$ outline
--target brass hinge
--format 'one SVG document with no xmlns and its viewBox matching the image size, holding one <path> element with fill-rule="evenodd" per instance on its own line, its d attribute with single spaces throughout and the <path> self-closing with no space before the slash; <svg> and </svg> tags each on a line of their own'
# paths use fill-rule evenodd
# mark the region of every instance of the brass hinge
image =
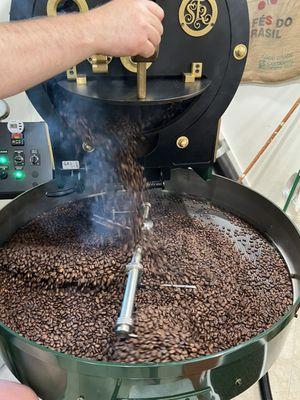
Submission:
<svg viewBox="0 0 300 400">
<path fill-rule="evenodd" d="M 90 59 L 92 66 L 93 73 L 108 73 L 108 64 L 111 62 L 112 58 L 112 57 L 100 55 L 93 55 Z"/>
</svg>

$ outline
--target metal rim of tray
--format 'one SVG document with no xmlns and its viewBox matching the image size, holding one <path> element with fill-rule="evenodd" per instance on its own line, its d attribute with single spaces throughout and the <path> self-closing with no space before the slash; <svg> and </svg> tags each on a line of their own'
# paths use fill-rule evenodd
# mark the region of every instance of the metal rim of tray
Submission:
<svg viewBox="0 0 300 400">
<path fill-rule="evenodd" d="M 186 360 L 157 363 L 135 363 L 107 362 L 99 361 L 82 358 L 56 351 L 28 339 L 15 332 L 0 322 L 0 328 L 4 330 L 7 334 L 11 335 L 16 339 L 50 354 L 58 356 L 61 360 L 77 361 L 83 364 L 97 367 L 124 368 L 136 371 L 142 369 L 170 367 L 181 367 L 187 364 L 192 365 L 202 361 L 215 359 L 232 354 L 241 349 L 245 349 L 262 340 L 266 339 L 269 335 L 273 337 L 275 332 L 279 333 L 290 321 L 291 319 L 295 317 L 300 306 L 300 294 L 296 295 L 295 291 L 295 287 L 293 284 L 294 298 L 293 304 L 285 315 L 278 321 L 269 328 L 258 335 L 243 343 L 223 351 Z M 245 190 L 253 193 L 264 201 L 266 206 L 270 206 L 274 207 L 281 212 L 289 223 L 291 228 L 298 232 L 296 227 L 289 219 L 274 203 L 248 188 L 242 187 Z M 216 184 L 220 180 L 229 182 L 234 185 L 241 186 L 223 177 L 214 176 L 213 180 Z M 184 191 L 180 192 L 176 192 L 172 187 L 168 190 L 164 190 L 165 193 L 176 194 L 189 194 Z M 76 197 L 70 200 L 67 195 L 67 200 L 74 201 L 90 197 L 94 197 L 94 195 L 86 195 L 83 197 Z M 199 199 L 210 201 L 220 207 L 220 204 L 198 194 Z M 47 188 L 49 184 L 45 184 L 33 189 L 29 190 L 25 195 L 29 193 L 33 190 Z M 24 194 L 15 198 L 23 198 Z M 278 246 L 276 246 L 279 252 L 282 254 Z M 9 203 L 4 209 L 9 208 Z M 299 237 L 299 246 L 300 244 L 300 235 Z M 227 209 L 224 206 L 225 212 Z M 187 172 L 189 175 L 191 172 Z M 197 196 L 196 194 L 191 196 Z"/>
</svg>

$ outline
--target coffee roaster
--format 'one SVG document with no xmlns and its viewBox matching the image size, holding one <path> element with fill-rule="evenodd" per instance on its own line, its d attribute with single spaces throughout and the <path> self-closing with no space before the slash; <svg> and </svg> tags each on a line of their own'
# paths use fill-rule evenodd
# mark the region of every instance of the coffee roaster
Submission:
<svg viewBox="0 0 300 400">
<path fill-rule="evenodd" d="M 197 198 L 210 201 L 244 219 L 270 239 L 282 254 L 293 277 L 294 289 L 294 304 L 286 315 L 274 326 L 248 342 L 223 352 L 186 361 L 158 364 L 127 364 L 98 362 L 76 358 L 53 351 L 29 341 L 0 324 L 0 346 L 7 365 L 20 381 L 30 386 L 45 400 L 170 399 L 174 400 L 187 399 L 227 400 L 237 396 L 265 375 L 281 351 L 291 322 L 299 307 L 300 239 L 297 231 L 283 213 L 271 203 L 256 193 L 231 181 L 211 174 L 218 134 L 219 120 L 231 100 L 240 81 L 246 60 L 248 41 L 248 16 L 246 0 L 157 0 L 165 11 L 165 33 L 156 59 L 141 66 L 141 60 L 128 58 L 117 59 L 100 55 L 92 55 L 88 60 L 58 76 L 28 91 L 29 98 L 49 126 L 55 159 L 55 180 L 35 188 L 18 197 L 0 213 L 0 244 L 4 243 L 19 228 L 43 212 L 70 201 L 75 201 L 92 195 L 96 175 L 101 186 L 106 178 L 104 166 L 96 163 L 102 143 L 118 128 L 125 137 L 129 128 L 139 130 L 141 137 L 136 155 L 145 168 L 145 174 L 151 186 L 164 193 L 189 194 Z M 14 1 L 11 10 L 11 18 L 15 20 L 62 12 L 83 11 L 100 4 L 105 1 L 66 0 Z M 145 78 L 145 68 L 147 72 L 146 92 L 139 96 L 137 81 Z M 138 266 L 141 251 L 137 248 L 131 264 Z M 125 319 L 121 319 L 118 324 L 121 329 Z"/>
<path fill-rule="evenodd" d="M 116 130 L 126 133 L 129 125 L 119 123 L 126 115 L 132 129 L 137 129 L 143 137 L 138 154 L 150 180 L 155 181 L 167 178 L 171 167 L 192 167 L 200 171 L 207 171 L 214 161 L 219 120 L 231 100 L 240 81 L 246 60 L 248 40 L 248 16 L 245 1 L 192 1 L 171 0 L 156 2 L 164 8 L 165 14 L 164 27 L 165 33 L 157 56 L 152 62 L 146 63 L 147 77 L 147 93 L 145 99 L 139 99 L 137 93 L 137 76 L 138 64 L 130 58 L 113 58 L 100 55 L 93 55 L 86 61 L 62 74 L 27 92 L 30 99 L 39 113 L 49 125 L 56 162 L 56 174 L 69 175 L 84 171 L 84 166 L 93 155 L 93 150 L 102 137 Z M 15 20 L 44 15 L 54 15 L 60 12 L 75 11 L 78 7 L 82 12 L 106 1 L 86 0 L 67 1 L 45 0 L 37 2 L 28 0 L 24 2 L 12 1 L 11 19 Z M 62 161 L 79 161 L 70 164 Z"/>
</svg>

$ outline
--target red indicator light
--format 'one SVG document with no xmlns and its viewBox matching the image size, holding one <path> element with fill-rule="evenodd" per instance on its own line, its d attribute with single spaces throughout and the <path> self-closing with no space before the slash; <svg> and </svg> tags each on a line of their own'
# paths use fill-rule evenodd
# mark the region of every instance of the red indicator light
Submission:
<svg viewBox="0 0 300 400">
<path fill-rule="evenodd" d="M 23 134 L 21 133 L 15 133 L 11 134 L 11 139 L 15 140 L 22 139 L 23 139 Z"/>
</svg>

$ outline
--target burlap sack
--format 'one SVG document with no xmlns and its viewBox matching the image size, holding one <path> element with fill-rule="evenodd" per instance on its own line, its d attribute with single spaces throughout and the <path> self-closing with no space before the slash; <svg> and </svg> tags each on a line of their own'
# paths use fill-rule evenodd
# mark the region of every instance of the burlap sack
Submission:
<svg viewBox="0 0 300 400">
<path fill-rule="evenodd" d="M 259 82 L 274 82 L 286 80 L 300 76 L 300 0 L 248 0 L 249 11 L 250 15 L 250 45 L 248 59 L 243 79 L 244 81 Z"/>
</svg>

